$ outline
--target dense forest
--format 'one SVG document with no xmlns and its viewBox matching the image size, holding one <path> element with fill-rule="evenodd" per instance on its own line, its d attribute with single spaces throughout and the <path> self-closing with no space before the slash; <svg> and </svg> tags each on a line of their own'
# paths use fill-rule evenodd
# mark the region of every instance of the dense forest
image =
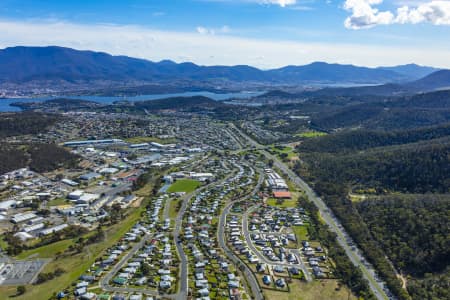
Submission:
<svg viewBox="0 0 450 300">
<path fill-rule="evenodd" d="M 0 143 L 0 174 L 4 174 L 4 173 L 24 167 L 28 165 L 29 159 L 25 151 L 21 151 L 17 146 L 13 146 L 9 144 L 5 143 Z"/>
<path fill-rule="evenodd" d="M 441 91 L 437 92 L 397 98 L 386 98 L 382 100 L 347 105 L 340 109 L 328 111 L 322 114 L 318 114 L 313 117 L 312 125 L 328 130 L 347 128 L 360 128 L 386 130 L 413 128 L 436 125 L 448 122 L 450 122 L 450 91 Z"/>
<path fill-rule="evenodd" d="M 391 291 L 401 299 L 409 299 L 391 264 L 411 278 L 407 280 L 408 292 L 413 299 L 441 299 L 443 287 L 432 283 L 444 270 L 448 266 L 449 254 L 449 239 L 448 235 L 450 198 L 420 194 L 435 193 L 448 193 L 450 189 L 450 141 L 448 125 L 389 132 L 370 131 L 362 130 L 339 133 L 304 141 L 297 149 L 301 160 L 295 164 L 295 171 L 312 184 L 317 192 L 340 219 L 345 227 L 365 253 L 367 258 L 375 267 L 388 284 Z M 380 199 L 353 203 L 349 195 L 352 191 L 376 193 Z M 389 196 L 394 193 L 421 193 L 410 198 Z"/>
<path fill-rule="evenodd" d="M 449 192 L 450 186 L 450 141 L 445 139 L 398 146 L 384 147 L 366 151 L 340 154 L 320 153 L 301 153 L 301 157 L 307 170 L 303 175 L 318 182 L 324 190 L 326 184 L 332 185 L 346 186 L 350 189 L 354 187 L 373 188 L 380 190 L 387 190 L 414 193 L 439 192 L 444 193 Z M 300 162 L 297 168 L 303 167 Z"/>
<path fill-rule="evenodd" d="M 359 202 L 356 206 L 360 214 L 370 230 L 373 237 L 381 246 L 397 268 L 405 273 L 422 277 L 426 273 L 433 273 L 442 272 L 450 263 L 450 241 L 448 237 L 450 224 L 450 196 L 419 195 L 397 196 L 380 196 L 376 199 Z"/>
<path fill-rule="evenodd" d="M 346 131 L 335 134 L 313 139 L 307 139 L 298 146 L 298 150 L 302 152 L 325 152 L 332 153 L 358 151 L 372 148 L 413 143 L 420 141 L 437 139 L 450 136 L 450 123 L 444 125 L 415 129 L 391 131 L 356 130 Z"/>
<path fill-rule="evenodd" d="M 0 113 L 0 138 L 12 136 L 22 135 L 29 134 L 38 134 L 46 131 L 49 127 L 62 118 L 63 117 L 55 115 L 49 114 L 45 114 L 30 112 L 26 112 L 22 113 Z"/>
<path fill-rule="evenodd" d="M 79 161 L 79 157 L 54 144 L 39 144 L 35 143 L 31 144 L 14 145 L 6 143 L 2 143 L 0 146 L 0 174 L 12 171 L 20 168 L 27 167 L 36 172 L 46 172 L 54 170 L 58 168 L 64 167 L 68 168 L 75 167 Z"/>
</svg>

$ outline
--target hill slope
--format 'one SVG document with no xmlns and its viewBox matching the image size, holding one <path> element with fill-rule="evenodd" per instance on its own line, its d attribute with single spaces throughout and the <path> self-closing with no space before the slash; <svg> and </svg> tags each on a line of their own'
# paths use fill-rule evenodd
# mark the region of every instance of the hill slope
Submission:
<svg viewBox="0 0 450 300">
<path fill-rule="evenodd" d="M 450 70 L 441 70 L 430 74 L 427 76 L 423 78 L 413 82 L 410 83 L 406 86 L 413 88 L 425 90 L 449 89 L 450 89 Z"/>
</svg>

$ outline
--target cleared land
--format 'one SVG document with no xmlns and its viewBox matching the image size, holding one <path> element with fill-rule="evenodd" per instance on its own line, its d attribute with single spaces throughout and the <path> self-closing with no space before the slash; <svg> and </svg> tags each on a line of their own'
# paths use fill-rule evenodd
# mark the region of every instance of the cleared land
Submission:
<svg viewBox="0 0 450 300">
<path fill-rule="evenodd" d="M 337 280 L 326 280 L 314 281 L 310 283 L 306 283 L 298 280 L 294 280 L 290 285 L 290 293 L 278 291 L 273 290 L 263 289 L 264 294 L 266 295 L 267 299 L 288 300 L 331 300 L 329 299 L 338 300 L 357 299 L 347 288 L 343 287 L 339 287 Z"/>
<path fill-rule="evenodd" d="M 296 134 L 295 136 L 305 138 L 311 138 L 323 136 L 327 135 L 327 133 L 316 131 L 306 131 L 308 132 L 304 132 Z"/>
<path fill-rule="evenodd" d="M 297 205 L 297 201 L 292 199 L 288 199 L 278 200 L 274 198 L 270 198 L 266 200 L 267 205 L 282 208 L 289 208 L 296 207 Z"/>
<path fill-rule="evenodd" d="M 293 230 L 296 235 L 298 241 L 309 240 L 309 238 L 307 226 L 293 226 Z"/>
</svg>

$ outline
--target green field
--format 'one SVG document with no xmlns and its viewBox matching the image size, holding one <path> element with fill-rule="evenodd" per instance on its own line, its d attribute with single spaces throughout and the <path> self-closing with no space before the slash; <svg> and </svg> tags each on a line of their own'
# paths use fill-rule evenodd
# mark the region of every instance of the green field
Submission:
<svg viewBox="0 0 450 300">
<path fill-rule="evenodd" d="M 297 201 L 292 199 L 285 199 L 281 201 L 284 201 L 280 204 L 277 203 L 277 199 L 273 198 L 269 198 L 266 202 L 268 206 L 273 206 L 281 208 L 289 208 L 296 207 L 297 205 Z"/>
<path fill-rule="evenodd" d="M 280 147 L 273 145 L 271 148 L 271 150 L 276 152 L 283 153 L 289 153 L 293 151 L 293 148 L 288 146 Z"/>
<path fill-rule="evenodd" d="M 338 300 L 353 300 L 358 299 L 349 290 L 349 289 L 343 286 L 340 287 L 337 280 L 317 280 L 307 283 L 295 279 L 289 286 L 290 288 L 290 292 L 275 291 L 267 289 L 262 289 L 267 299 L 288 300 L 327 300 L 331 299 Z"/>
<path fill-rule="evenodd" d="M 293 230 L 296 235 L 298 241 L 308 240 L 309 238 L 307 227 L 308 226 L 293 226 Z"/>
<path fill-rule="evenodd" d="M 328 134 L 324 132 L 314 131 L 309 131 L 305 132 L 302 132 L 295 135 L 296 137 L 309 138 L 313 138 L 327 135 Z"/>
<path fill-rule="evenodd" d="M 21 259 L 25 259 L 29 257 L 36 258 L 54 258 L 56 253 L 65 251 L 71 244 L 75 244 L 73 240 L 62 240 L 48 245 L 33 249 L 29 250 L 26 250 L 19 254 L 16 258 L 20 260 Z"/>
<path fill-rule="evenodd" d="M 171 201 L 170 199 L 169 212 L 169 218 L 171 219 L 175 219 L 177 217 L 179 210 L 177 209 L 181 200 L 179 199 L 172 199 Z"/>
<path fill-rule="evenodd" d="M 8 243 L 4 240 L 4 236 L 1 236 L 0 239 L 0 248 L 4 250 L 5 249 L 8 247 Z"/>
<path fill-rule="evenodd" d="M 297 153 L 295 152 L 293 147 L 287 146 L 280 146 L 272 145 L 270 148 L 270 152 L 275 155 L 282 159 L 284 157 L 290 160 L 296 157 L 297 157 Z"/>
<path fill-rule="evenodd" d="M 61 198 L 58 198 L 51 200 L 46 204 L 49 206 L 57 206 L 61 205 L 68 204 L 68 201 L 65 199 Z"/>
<path fill-rule="evenodd" d="M 200 182 L 196 180 L 186 179 L 180 179 L 182 180 L 178 180 L 171 185 L 167 191 L 169 193 L 184 192 L 188 193 L 192 192 L 200 186 L 201 184 Z"/>
</svg>

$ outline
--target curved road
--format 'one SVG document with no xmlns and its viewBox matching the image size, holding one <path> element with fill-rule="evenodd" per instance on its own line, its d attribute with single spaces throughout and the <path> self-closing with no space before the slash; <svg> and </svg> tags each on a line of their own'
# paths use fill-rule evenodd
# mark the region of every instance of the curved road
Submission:
<svg viewBox="0 0 450 300">
<path fill-rule="evenodd" d="M 257 184 L 251 193 L 245 197 L 228 203 L 224 208 L 221 214 L 219 219 L 218 230 L 217 234 L 218 236 L 219 245 L 224 251 L 227 256 L 237 266 L 241 264 L 244 268 L 243 272 L 248 283 L 252 291 L 254 299 L 260 300 L 264 299 L 262 292 L 255 275 L 249 267 L 244 263 L 231 251 L 226 242 L 225 237 L 226 218 L 230 211 L 233 205 L 238 202 L 244 201 L 248 199 L 257 193 L 264 179 L 262 172 L 260 172 L 258 182 Z"/>
<path fill-rule="evenodd" d="M 290 267 L 295 265 L 289 263 L 277 262 L 271 261 L 264 256 L 254 245 L 249 233 L 248 228 L 248 217 L 249 213 L 255 209 L 260 205 L 255 205 L 250 208 L 243 214 L 242 223 L 243 233 L 246 240 L 248 246 L 256 256 L 258 256 L 259 260 L 263 262 L 268 265 L 277 266 Z M 306 280 L 308 282 L 312 281 L 311 275 L 303 261 L 300 254 L 298 254 L 299 265 L 303 272 Z"/>
<path fill-rule="evenodd" d="M 359 249 L 353 250 L 351 244 L 353 244 L 350 236 L 345 230 L 338 220 L 332 215 L 331 211 L 324 202 L 309 186 L 309 185 L 305 182 L 275 156 L 265 151 L 265 147 L 252 139 L 233 124 L 230 124 L 234 129 L 254 147 L 259 150 L 265 157 L 274 161 L 275 166 L 279 168 L 289 179 L 303 190 L 311 201 L 316 205 L 322 217 L 329 227 L 329 229 L 337 234 L 337 240 L 348 256 L 354 265 L 360 268 L 364 276 L 367 280 L 372 291 L 377 298 L 382 300 L 389 299 L 386 292 L 388 289 L 385 283 L 380 280 L 377 280 L 375 269 L 368 263 L 364 264 L 361 262 L 366 261 L 362 253 Z"/>
</svg>

